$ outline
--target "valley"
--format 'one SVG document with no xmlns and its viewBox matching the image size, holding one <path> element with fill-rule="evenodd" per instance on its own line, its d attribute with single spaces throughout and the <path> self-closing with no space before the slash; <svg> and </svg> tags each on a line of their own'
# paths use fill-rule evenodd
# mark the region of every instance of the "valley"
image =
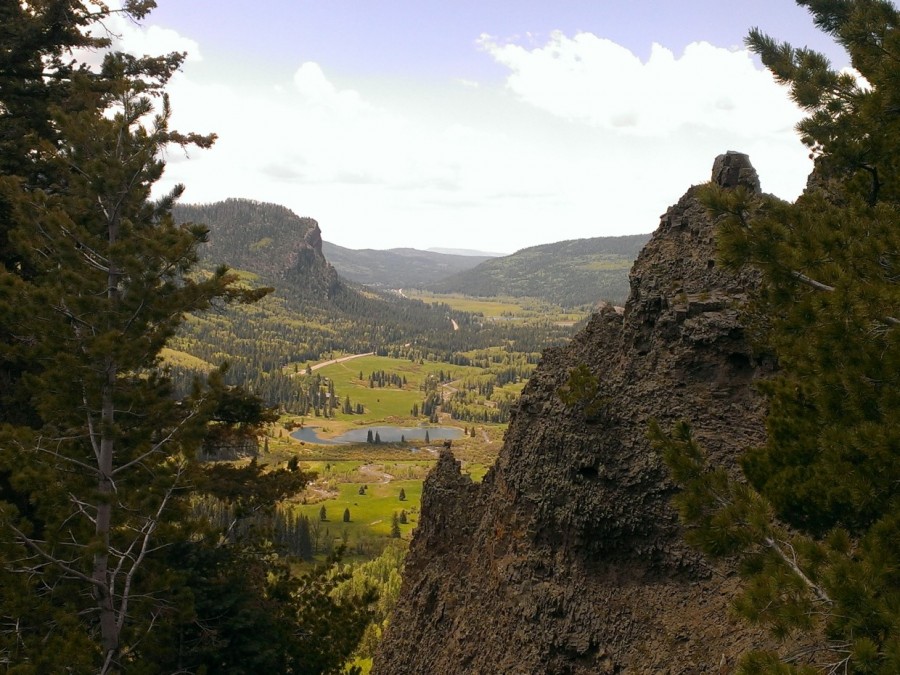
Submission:
<svg viewBox="0 0 900 675">
<path fill-rule="evenodd" d="M 794 40 L 783 7 L 732 6 L 785 29 L 788 42 L 752 27 L 740 48 L 705 6 L 631 7 L 615 22 L 598 5 L 440 8 L 285 3 L 268 11 L 158 3 L 169 22 L 146 24 L 156 1 L 92 2 L 4 2 L 0 38 L 0 669 L 10 673 L 359 675 L 692 673 L 896 675 L 900 670 L 900 338 L 900 160 L 892 148 L 899 90 L 900 10 L 890 1 L 797 2 L 833 50 Z M 641 45 L 624 34 L 649 27 L 679 31 Z M 343 243 L 401 248 L 353 250 L 324 241 L 333 233 Z M 648 231 L 666 203 L 652 234 L 592 238 L 593 233 Z M 737 141 L 758 156 L 765 183 L 746 153 L 726 149 Z"/>
<path fill-rule="evenodd" d="M 373 261 L 381 252 L 367 251 L 354 265 L 380 275 L 371 287 L 352 283 L 324 255 L 332 248 L 323 242 L 317 225 L 273 206 L 232 200 L 226 204 L 175 208 L 177 218 L 205 221 L 211 229 L 207 254 L 238 269 L 241 281 L 252 289 L 270 285 L 274 290 L 259 302 L 189 317 L 162 353 L 163 363 L 179 391 L 187 393 L 198 376 L 201 380 L 226 362 L 225 382 L 250 392 L 279 412 L 278 422 L 263 427 L 257 456 L 226 460 L 242 466 L 253 460 L 270 472 L 286 468 L 307 472 L 311 479 L 303 490 L 278 503 L 265 527 L 273 532 L 273 544 L 291 556 L 296 574 L 308 573 L 339 555 L 348 575 L 365 579 L 381 595 L 380 607 L 356 653 L 356 665 L 367 673 L 384 620 L 398 593 L 405 550 L 420 519 L 423 482 L 444 448 L 443 436 L 452 435 L 452 449 L 470 480 L 480 481 L 497 458 L 516 401 L 547 347 L 564 345 L 592 313 L 593 303 L 565 306 L 544 297 L 476 295 L 428 291 L 437 262 L 479 266 L 486 261 L 446 254 L 423 254 L 423 265 L 397 265 L 396 252 L 383 264 Z M 627 267 L 618 265 L 619 285 L 627 285 Z M 344 249 L 338 252 L 344 266 L 355 252 Z M 356 442 L 334 442 L 347 434 L 356 434 Z M 419 255 L 405 250 L 404 260 L 420 260 Z M 274 257 L 263 254 L 274 246 L 281 252 Z"/>
</svg>

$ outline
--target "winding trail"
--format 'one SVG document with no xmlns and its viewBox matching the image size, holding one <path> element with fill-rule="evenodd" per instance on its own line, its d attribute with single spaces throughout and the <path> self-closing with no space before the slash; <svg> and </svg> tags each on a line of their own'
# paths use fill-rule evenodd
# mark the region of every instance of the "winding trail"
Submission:
<svg viewBox="0 0 900 675">
<path fill-rule="evenodd" d="M 310 367 L 310 371 L 315 371 L 321 368 L 338 363 L 342 363 L 351 360 L 362 357 L 374 355 L 376 352 L 370 352 L 350 355 L 322 362 Z"/>
<path fill-rule="evenodd" d="M 372 476 L 378 479 L 378 482 L 384 484 L 390 483 L 394 478 L 394 476 L 377 469 L 375 464 L 366 464 L 359 467 L 358 471 L 362 474 Z M 370 482 L 376 482 L 375 480 Z"/>
</svg>

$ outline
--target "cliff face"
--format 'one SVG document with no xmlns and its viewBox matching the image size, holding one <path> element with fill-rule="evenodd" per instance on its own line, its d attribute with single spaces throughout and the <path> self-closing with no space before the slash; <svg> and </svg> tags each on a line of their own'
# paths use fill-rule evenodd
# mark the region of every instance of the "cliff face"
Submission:
<svg viewBox="0 0 900 675">
<path fill-rule="evenodd" d="M 301 289 L 304 293 L 316 298 L 321 301 L 332 300 L 342 289 L 342 285 L 338 275 L 333 266 L 326 261 L 322 249 L 322 242 L 321 231 L 316 221 L 311 221 L 311 226 L 307 231 L 303 241 L 292 253 L 288 265 L 283 273 L 282 278 L 296 288 Z"/>
<path fill-rule="evenodd" d="M 549 351 L 523 393 L 496 465 L 479 486 L 460 475 L 457 461 L 445 453 L 426 482 L 420 524 L 411 546 L 399 604 L 375 664 L 375 673 L 666 673 L 729 672 L 738 654 L 766 642 L 761 635 L 726 618 L 737 580 L 727 566 L 713 569 L 682 542 L 677 517 L 669 502 L 673 489 L 664 466 L 645 436 L 652 417 L 666 427 L 687 417 L 713 461 L 733 468 L 736 455 L 745 447 L 763 442 L 763 402 L 750 385 L 767 370 L 752 360 L 739 310 L 758 280 L 751 271 L 736 275 L 720 269 L 715 260 L 714 226 L 691 188 L 665 215 L 635 263 L 630 276 L 631 293 L 623 313 L 607 306 L 567 347 Z M 600 383 L 595 405 L 564 405 L 558 393 L 575 367 L 585 364 Z M 717 159 L 712 178 L 727 187 L 742 184 L 757 191 L 759 182 L 745 155 L 729 153 Z"/>
<path fill-rule="evenodd" d="M 175 205 L 173 214 L 177 222 L 196 222 L 208 225 L 210 229 L 209 240 L 201 249 L 203 259 L 226 264 L 231 268 L 257 273 L 264 282 L 281 285 L 286 282 L 307 299 L 320 302 L 329 300 L 344 289 L 335 270 L 325 259 L 321 231 L 317 222 L 310 218 L 298 216 L 283 206 L 243 199 L 229 199 L 218 203 L 199 205 Z"/>
</svg>

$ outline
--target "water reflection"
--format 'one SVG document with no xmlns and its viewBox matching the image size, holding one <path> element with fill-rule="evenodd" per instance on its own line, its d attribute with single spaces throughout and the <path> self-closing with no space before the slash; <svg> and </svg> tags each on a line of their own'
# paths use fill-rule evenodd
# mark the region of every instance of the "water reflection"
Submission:
<svg viewBox="0 0 900 675">
<path fill-rule="evenodd" d="M 382 443 L 396 443 L 402 440 L 411 441 L 425 440 L 427 432 L 430 441 L 441 441 L 447 439 L 457 439 L 463 437 L 463 431 L 455 427 L 409 427 L 387 426 L 373 426 L 352 429 L 333 438 L 325 439 L 318 437 L 318 427 L 305 427 L 291 433 L 292 438 L 303 441 L 318 444 L 331 445 L 367 442 L 370 430 L 373 438 L 377 435 Z"/>
</svg>

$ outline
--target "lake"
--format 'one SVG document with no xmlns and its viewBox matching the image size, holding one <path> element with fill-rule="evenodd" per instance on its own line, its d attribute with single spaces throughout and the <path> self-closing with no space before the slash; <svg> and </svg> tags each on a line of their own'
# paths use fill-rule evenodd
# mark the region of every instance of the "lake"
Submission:
<svg viewBox="0 0 900 675">
<path fill-rule="evenodd" d="M 295 431 L 290 434 L 292 438 L 311 443 L 330 445 L 356 443 L 363 443 L 367 441 L 368 432 L 371 431 L 373 436 L 377 433 L 382 443 L 400 442 L 402 436 L 406 441 L 417 440 L 424 440 L 427 431 L 430 441 L 441 441 L 447 439 L 457 439 L 463 437 L 463 431 L 455 427 L 409 427 L 387 426 L 372 426 L 353 429 L 330 439 L 320 438 L 317 433 L 318 427 L 305 427 Z"/>
</svg>

